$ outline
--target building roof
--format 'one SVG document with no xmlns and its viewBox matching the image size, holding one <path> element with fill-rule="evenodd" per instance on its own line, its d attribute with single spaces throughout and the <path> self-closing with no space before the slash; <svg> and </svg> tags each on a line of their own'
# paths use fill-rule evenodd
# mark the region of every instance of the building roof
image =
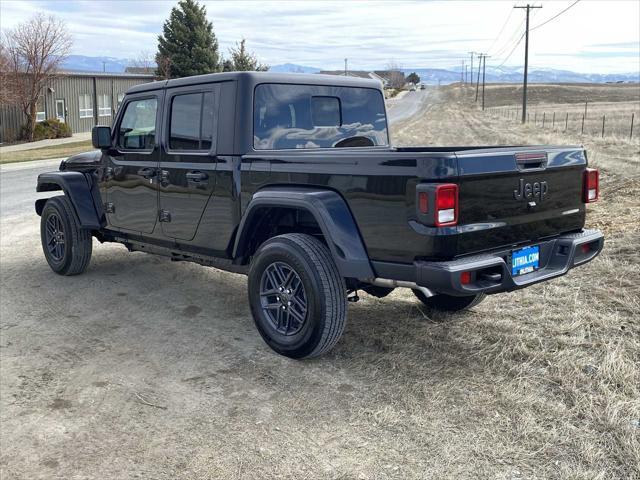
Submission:
<svg viewBox="0 0 640 480">
<path fill-rule="evenodd" d="M 383 70 L 381 71 L 374 71 L 374 72 L 377 76 L 382 78 L 386 80 L 391 80 L 391 76 L 394 75 L 401 75 L 401 78 L 405 78 L 405 73 L 399 70 Z"/>
<path fill-rule="evenodd" d="M 156 67 L 143 67 L 129 66 L 125 68 L 125 74 L 131 74 L 129 73 L 138 74 L 142 74 L 155 75 Z"/>
<path fill-rule="evenodd" d="M 363 71 L 347 70 L 347 76 L 362 78 L 371 78 L 370 73 L 371 72 Z M 330 71 L 320 71 L 319 74 L 322 74 L 338 76 L 345 76 L 344 70 L 332 70 Z"/>
<path fill-rule="evenodd" d="M 155 75 L 151 74 L 136 73 L 122 72 L 100 72 L 90 71 L 62 70 L 58 72 L 59 75 L 70 76 L 77 76 L 100 77 L 106 77 L 129 78 L 138 78 L 153 79 Z"/>
<path fill-rule="evenodd" d="M 167 87 L 174 87 L 234 80 L 242 81 L 249 84 L 272 83 L 316 85 L 362 87 L 367 88 L 380 88 L 380 81 L 369 78 L 350 77 L 330 75 L 314 74 L 261 72 L 225 72 L 158 81 L 137 85 L 129 89 L 128 93 L 142 92 Z"/>
</svg>

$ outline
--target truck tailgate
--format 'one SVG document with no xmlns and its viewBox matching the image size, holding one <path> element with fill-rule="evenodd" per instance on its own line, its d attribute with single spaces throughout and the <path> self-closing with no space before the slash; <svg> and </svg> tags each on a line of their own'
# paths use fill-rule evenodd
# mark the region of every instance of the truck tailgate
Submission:
<svg viewBox="0 0 640 480">
<path fill-rule="evenodd" d="M 582 147 L 547 147 L 495 148 L 457 152 L 459 177 L 459 209 L 457 255 L 479 252 L 503 246 L 523 244 L 582 228 L 584 224 L 585 208 L 582 201 L 583 173 L 586 166 L 586 159 Z"/>
</svg>

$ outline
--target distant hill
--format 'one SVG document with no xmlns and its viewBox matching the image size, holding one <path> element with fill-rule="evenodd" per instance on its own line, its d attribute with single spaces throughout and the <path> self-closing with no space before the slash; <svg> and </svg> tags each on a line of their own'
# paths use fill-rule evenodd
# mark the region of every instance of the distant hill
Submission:
<svg viewBox="0 0 640 480">
<path fill-rule="evenodd" d="M 90 71 L 101 72 L 105 71 L 109 73 L 120 73 L 124 72 L 126 67 L 131 65 L 132 61 L 125 58 L 103 57 L 94 57 L 78 55 L 70 55 L 62 65 L 62 69 L 69 70 Z"/>
<path fill-rule="evenodd" d="M 528 81 L 532 83 L 577 83 L 640 82 L 640 73 L 608 74 L 584 74 L 565 70 L 549 69 L 534 69 L 529 71 Z M 446 84 L 460 81 L 461 75 L 459 70 L 448 69 L 402 68 L 405 74 L 416 72 L 421 77 L 421 81 L 428 84 Z M 493 83 L 518 83 L 522 81 L 523 71 L 522 67 L 497 69 L 486 66 L 486 81 Z M 474 82 L 477 81 L 477 68 L 475 68 L 473 78 Z"/>
<path fill-rule="evenodd" d="M 296 64 L 287 63 L 271 66 L 269 69 L 270 72 L 283 73 L 318 73 L 322 69 L 313 67 L 298 65 Z"/>
<path fill-rule="evenodd" d="M 540 69 L 532 69 L 529 73 L 529 82 L 534 83 L 595 83 L 618 82 L 640 82 L 640 73 L 608 74 L 586 74 L 557 69 Z M 73 70 L 118 73 L 124 72 L 126 67 L 131 65 L 133 61 L 125 58 L 103 57 L 94 57 L 78 55 L 70 55 L 63 64 L 62 69 Z M 415 71 L 425 84 L 447 84 L 460 81 L 460 71 L 453 68 L 402 68 L 405 75 Z M 494 83 L 518 83 L 522 81 L 522 67 L 505 67 L 497 69 L 487 65 L 486 74 L 486 81 Z M 323 69 L 314 67 L 288 63 L 275 65 L 270 67 L 269 71 L 283 73 L 317 73 Z M 477 79 L 477 68 L 472 78 Z"/>
</svg>

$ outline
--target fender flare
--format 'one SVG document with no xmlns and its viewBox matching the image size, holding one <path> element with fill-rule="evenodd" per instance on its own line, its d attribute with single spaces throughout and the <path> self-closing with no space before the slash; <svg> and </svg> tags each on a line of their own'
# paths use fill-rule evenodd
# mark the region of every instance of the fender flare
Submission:
<svg viewBox="0 0 640 480">
<path fill-rule="evenodd" d="M 331 190 L 315 189 L 295 187 L 272 187 L 261 190 L 254 194 L 246 209 L 239 225 L 233 249 L 233 259 L 240 258 L 247 247 L 250 237 L 250 227 L 261 209 L 267 207 L 286 207 L 304 210 L 308 211 L 316 220 L 326 240 L 331 253 L 340 273 L 343 277 L 362 279 L 375 277 L 359 231 L 347 203 L 339 194 Z"/>
<path fill-rule="evenodd" d="M 57 191 L 62 190 L 69 199 L 74 209 L 79 221 L 81 228 L 95 230 L 101 229 L 106 223 L 98 189 L 96 183 L 90 175 L 75 171 L 61 171 L 44 173 L 38 176 L 36 191 L 38 192 Z M 47 199 L 38 199 L 35 204 L 36 214 L 41 215 L 43 209 Z"/>
</svg>

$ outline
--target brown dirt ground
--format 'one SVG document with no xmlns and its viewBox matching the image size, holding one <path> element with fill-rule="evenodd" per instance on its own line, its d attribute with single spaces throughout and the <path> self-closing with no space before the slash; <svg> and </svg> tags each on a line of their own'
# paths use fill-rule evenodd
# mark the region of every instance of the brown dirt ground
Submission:
<svg viewBox="0 0 640 480">
<path fill-rule="evenodd" d="M 398 290 L 384 300 L 367 297 L 350 307 L 348 327 L 342 340 L 330 354 L 313 361 L 297 362 L 272 354 L 255 333 L 246 299 L 244 277 L 137 253 L 129 254 L 120 246 L 96 246 L 91 266 L 84 276 L 60 279 L 52 274 L 40 254 L 37 216 L 11 218 L 3 222 L 0 243 L 1 280 L 0 339 L 0 473 L 3 479 L 108 478 L 232 479 L 277 478 L 379 479 L 384 478 L 546 478 L 579 479 L 637 478 L 640 467 L 640 304 L 638 213 L 640 148 L 637 143 L 620 144 L 606 141 L 586 141 L 591 161 L 603 170 L 602 202 L 590 208 L 589 223 L 604 229 L 608 239 L 602 257 L 564 277 L 511 294 L 493 296 L 466 314 L 433 317 L 424 311 L 409 292 Z M 467 97 L 453 87 L 433 94 L 433 102 L 422 115 L 395 128 L 393 137 L 402 144 L 565 143 L 579 141 L 516 125 L 471 109 Z"/>
</svg>

